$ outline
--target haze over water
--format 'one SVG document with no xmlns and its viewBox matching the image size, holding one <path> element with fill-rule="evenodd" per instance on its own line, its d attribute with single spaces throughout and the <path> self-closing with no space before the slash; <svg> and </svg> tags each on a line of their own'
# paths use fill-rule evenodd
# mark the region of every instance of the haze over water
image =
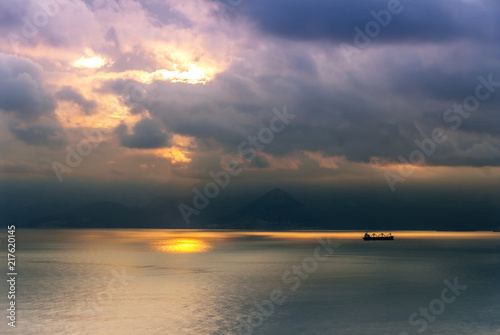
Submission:
<svg viewBox="0 0 500 335">
<path fill-rule="evenodd" d="M 178 335 L 259 334 L 407 334 L 466 334 L 485 335 L 500 334 L 500 323 L 498 315 L 500 308 L 500 233 L 486 232 L 393 232 L 396 241 L 361 241 L 364 232 L 270 232 L 159 230 L 123 230 L 18 230 L 18 323 L 14 333 L 25 334 L 174 334 Z M 408 317 L 436 300 L 441 300 L 446 279 L 453 284 L 455 279 L 465 288 L 455 295 L 449 290 L 446 297 L 453 302 L 442 303 L 445 309 L 423 328 L 423 316 L 413 318 L 417 325 L 410 325 Z M 281 305 L 273 305 L 272 313 L 261 322 L 254 320 L 255 327 L 243 328 L 239 322 L 258 310 L 256 305 L 270 299 L 273 290 L 280 290 L 288 299 Z M 307 258 L 310 262 L 320 242 L 329 240 L 337 244 L 331 256 L 325 248 L 318 249 L 321 256 L 326 258 L 301 276 L 292 273 L 293 266 L 302 266 Z M 3 293 L 8 288 L 2 282 Z"/>
</svg>

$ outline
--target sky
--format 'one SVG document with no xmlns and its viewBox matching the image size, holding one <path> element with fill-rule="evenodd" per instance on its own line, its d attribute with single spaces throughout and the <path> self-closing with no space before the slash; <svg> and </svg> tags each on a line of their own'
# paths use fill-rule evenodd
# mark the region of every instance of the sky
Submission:
<svg viewBox="0 0 500 335">
<path fill-rule="evenodd" d="M 211 174 L 237 167 L 239 174 L 230 177 L 233 189 L 290 185 L 308 187 L 379 188 L 382 193 L 397 194 L 419 186 L 471 189 L 490 188 L 500 182 L 500 62 L 500 2 L 492 0 L 463 1 L 404 0 L 400 1 L 196 0 L 174 1 L 146 0 L 134 1 L 88 0 L 1 1 L 0 7 L 0 181 L 14 190 L 18 184 L 29 194 L 35 187 L 71 193 L 71 185 L 108 185 L 118 191 L 117 185 L 130 184 L 137 188 L 155 185 L 155 192 L 189 194 L 194 186 L 202 187 L 212 180 Z"/>
</svg>

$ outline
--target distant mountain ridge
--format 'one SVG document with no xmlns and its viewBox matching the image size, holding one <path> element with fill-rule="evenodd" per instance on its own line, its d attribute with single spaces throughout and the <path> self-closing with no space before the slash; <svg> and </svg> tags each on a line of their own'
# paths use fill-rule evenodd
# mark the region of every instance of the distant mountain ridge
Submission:
<svg viewBox="0 0 500 335">
<path fill-rule="evenodd" d="M 148 205 L 142 208 L 134 207 L 130 207 L 114 202 L 100 202 L 92 203 L 64 213 L 43 217 L 37 220 L 33 221 L 32 226 L 43 228 L 186 228 L 182 221 L 182 218 L 177 208 L 178 201 L 170 197 L 156 197 Z"/>
<path fill-rule="evenodd" d="M 191 228 L 208 229 L 249 229 L 271 230 L 316 229 L 382 230 L 411 229 L 459 231 L 474 230 L 499 230 L 497 221 L 485 222 L 475 220 L 474 213 L 462 212 L 455 213 L 461 208 L 449 206 L 445 208 L 441 202 L 439 206 L 428 207 L 427 212 L 419 211 L 410 201 L 405 214 L 383 210 L 387 199 L 375 196 L 353 197 L 329 197 L 315 198 L 314 194 L 302 197 L 306 203 L 299 201 L 287 192 L 277 187 L 251 200 L 251 195 L 214 199 L 209 208 L 200 211 L 198 215 L 193 215 L 191 224 L 186 225 L 178 207 L 182 203 L 190 204 L 193 199 L 170 196 L 158 196 L 142 207 L 132 207 L 114 202 L 104 201 L 92 203 L 53 215 L 49 215 L 18 225 L 22 227 L 45 228 L 140 228 L 185 229 Z M 402 218 L 413 220 L 407 227 L 400 224 Z M 402 205 L 390 200 L 396 208 Z M 430 216 L 435 220 L 426 221 Z M 449 203 L 456 204 L 452 198 Z M 10 222 L 17 224 L 14 218 Z M 417 218 L 414 214 L 421 214 Z M 412 213 L 411 217 L 406 215 Z"/>
<path fill-rule="evenodd" d="M 275 188 L 265 194 L 246 206 L 236 211 L 229 215 L 223 217 L 218 220 L 220 226 L 227 228 L 262 229 L 272 229 L 297 228 L 306 224 L 308 220 L 304 210 L 304 204 L 295 199 L 288 193 L 279 188 Z"/>
<path fill-rule="evenodd" d="M 174 197 L 164 196 L 155 197 L 145 206 L 141 208 L 135 207 L 128 207 L 124 205 L 112 202 L 100 202 L 92 203 L 64 213 L 47 216 L 34 220 L 30 226 L 42 228 L 204 228 L 267 229 L 287 229 L 303 227 L 306 223 L 307 218 L 303 209 L 305 205 L 294 198 L 288 193 L 279 188 L 275 188 L 261 196 L 249 204 L 230 214 L 208 222 L 202 227 L 186 226 L 177 205 L 183 201 Z"/>
<path fill-rule="evenodd" d="M 34 226 L 42 228 L 98 228 L 102 227 L 109 228 L 129 228 L 136 227 L 137 223 L 141 221 L 141 210 L 136 208 L 131 208 L 117 203 L 116 202 L 98 202 L 86 205 L 76 209 L 60 214 L 43 217 L 33 222 Z"/>
</svg>

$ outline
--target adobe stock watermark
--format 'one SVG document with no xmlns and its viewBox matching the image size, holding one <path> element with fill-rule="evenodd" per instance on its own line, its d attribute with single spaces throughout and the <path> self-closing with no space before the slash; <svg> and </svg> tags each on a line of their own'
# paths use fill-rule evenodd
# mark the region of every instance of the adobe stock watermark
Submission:
<svg viewBox="0 0 500 335">
<path fill-rule="evenodd" d="M 398 158 L 400 164 L 396 173 L 389 171 L 384 171 L 384 176 L 391 192 L 395 192 L 397 183 L 404 183 L 415 171 L 414 166 L 422 166 L 426 161 L 426 159 L 435 153 L 437 145 L 445 142 L 448 138 L 444 129 L 437 127 L 431 132 L 431 136 L 423 139 L 424 140 L 415 139 L 414 143 L 419 148 L 412 151 L 406 160 L 401 154 Z M 500 86 L 500 82 L 495 82 L 491 73 L 486 78 L 483 76 L 476 77 L 479 82 L 474 91 L 474 94 L 466 97 L 461 104 L 455 104 L 446 110 L 443 115 L 443 121 L 451 125 L 452 132 L 458 130 L 464 119 L 468 119 L 472 113 L 478 110 L 481 102 L 490 98 Z"/>
<path fill-rule="evenodd" d="M 277 306 L 282 306 L 290 295 L 298 290 L 305 281 L 309 278 L 311 274 L 317 271 L 320 262 L 324 262 L 334 253 L 334 249 L 340 247 L 340 243 L 332 243 L 329 237 L 325 240 L 321 239 L 317 239 L 319 244 L 314 250 L 313 255 L 303 259 L 300 265 L 294 264 L 291 269 L 283 272 L 281 277 L 282 283 L 286 287 L 282 289 L 275 289 L 269 293 L 269 300 L 265 300 L 261 302 L 254 301 L 255 310 L 246 316 L 236 318 L 239 325 L 238 324 L 237 335 L 249 335 L 253 333 L 255 328 L 262 326 L 266 318 L 270 318 L 273 314 Z M 288 285 L 293 284 L 292 287 Z"/>
<path fill-rule="evenodd" d="M 388 0 L 386 8 L 377 12 L 373 10 L 370 11 L 370 15 L 375 19 L 366 23 L 363 30 L 357 26 L 353 27 L 355 34 L 353 40 L 353 44 L 341 43 L 340 45 L 341 51 L 349 64 L 353 55 L 358 54 L 363 50 L 369 47 L 373 39 L 379 36 L 382 31 L 382 28 L 387 28 L 391 22 L 394 15 L 400 14 L 404 8 L 399 0 Z"/>
<path fill-rule="evenodd" d="M 416 331 L 420 334 L 426 330 L 429 324 L 436 321 L 436 316 L 443 314 L 446 308 L 446 305 L 453 303 L 462 293 L 461 291 L 467 290 L 467 286 L 458 284 L 458 278 L 455 276 L 453 284 L 447 279 L 444 280 L 445 288 L 441 291 L 440 298 L 432 300 L 427 307 L 419 307 L 418 312 L 415 312 L 410 315 L 408 320 L 410 325 L 414 327 L 419 327 Z M 412 335 L 406 331 L 402 331 L 397 335 Z"/>
<path fill-rule="evenodd" d="M 186 224 L 189 225 L 191 215 L 200 215 L 200 211 L 207 207 L 212 199 L 218 196 L 221 190 L 227 187 L 230 183 L 232 177 L 239 175 L 242 171 L 242 165 L 245 161 L 249 163 L 257 157 L 258 152 L 263 150 L 274 140 L 275 134 L 283 131 L 290 122 L 297 115 L 288 113 L 286 105 L 281 112 L 275 108 L 272 111 L 274 115 L 269 122 L 269 127 L 265 127 L 260 129 L 255 136 L 253 135 L 248 136 L 247 141 L 241 142 L 238 146 L 238 151 L 244 159 L 240 162 L 232 160 L 226 165 L 226 169 L 221 170 L 216 173 L 212 171 L 208 174 L 213 181 L 208 181 L 200 191 L 196 186 L 193 190 L 192 206 L 182 203 L 177 206 Z"/>
<path fill-rule="evenodd" d="M 56 16 L 60 12 L 61 8 L 60 6 L 70 3 L 70 0 L 38 0 L 37 3 L 40 9 L 30 16 L 23 16 L 21 20 L 23 24 L 20 29 L 20 34 L 11 31 L 7 35 L 9 41 L 14 51 L 18 53 L 20 44 L 28 44 L 30 39 L 34 38 L 39 34 L 39 29 L 44 27 L 49 23 L 50 19 Z"/>
</svg>

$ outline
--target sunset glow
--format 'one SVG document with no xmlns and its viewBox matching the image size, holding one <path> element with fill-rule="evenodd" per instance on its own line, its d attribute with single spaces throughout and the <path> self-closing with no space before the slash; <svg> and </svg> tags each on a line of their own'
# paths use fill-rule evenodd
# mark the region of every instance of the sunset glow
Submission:
<svg viewBox="0 0 500 335">
<path fill-rule="evenodd" d="M 171 71 L 164 69 L 157 70 L 151 73 L 147 73 L 141 76 L 141 80 L 145 83 L 151 83 L 156 80 L 163 80 L 170 81 L 174 83 L 203 84 L 207 83 L 211 78 L 211 72 L 198 67 L 194 65 L 189 65 L 186 70 L 176 70 Z"/>
<path fill-rule="evenodd" d="M 90 58 L 82 57 L 77 61 L 74 64 L 75 67 L 94 68 L 99 68 L 103 66 L 106 62 L 105 60 L 100 57 L 96 56 L 92 57 L 88 57 Z"/>
<path fill-rule="evenodd" d="M 0 144 L 0 220 L 3 224 L 4 276 L 4 328 L 17 334 L 178 335 L 218 334 L 305 335 L 465 334 L 488 335 L 498 332 L 500 308 L 500 73 L 500 1 L 296 0 L 251 1 L 239 0 L 0 0 Z"/>
</svg>

